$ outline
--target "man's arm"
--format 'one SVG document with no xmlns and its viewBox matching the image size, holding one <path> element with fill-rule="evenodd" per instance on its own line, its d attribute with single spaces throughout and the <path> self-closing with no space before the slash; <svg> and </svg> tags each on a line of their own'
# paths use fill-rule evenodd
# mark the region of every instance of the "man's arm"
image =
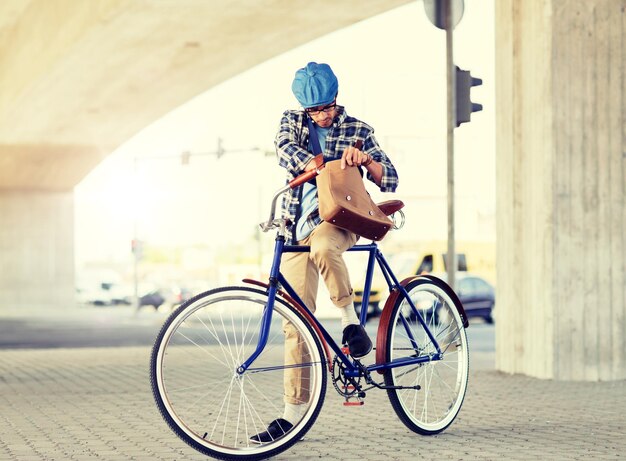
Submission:
<svg viewBox="0 0 626 461">
<path fill-rule="evenodd" d="M 297 118 L 293 112 L 286 111 L 281 119 L 280 127 L 275 139 L 275 143 L 279 165 L 284 168 L 286 168 L 293 177 L 297 176 L 306 170 L 314 168 L 314 162 L 311 162 L 315 156 L 300 146 L 299 141 L 300 128 Z"/>
<path fill-rule="evenodd" d="M 364 166 L 368 173 L 368 179 L 372 180 L 384 192 L 394 192 L 398 185 L 398 176 L 394 166 L 386 155 L 380 148 L 374 136 L 371 133 L 366 139 L 365 145 L 363 151 L 355 147 L 349 147 L 344 150 L 341 161 L 341 167 L 352 166 Z"/>
<path fill-rule="evenodd" d="M 375 161 L 372 156 L 355 147 L 349 147 L 345 149 L 341 159 L 341 168 L 344 169 L 348 166 L 363 166 L 365 167 L 374 183 L 380 187 L 384 172 L 383 167 L 380 163 Z"/>
</svg>

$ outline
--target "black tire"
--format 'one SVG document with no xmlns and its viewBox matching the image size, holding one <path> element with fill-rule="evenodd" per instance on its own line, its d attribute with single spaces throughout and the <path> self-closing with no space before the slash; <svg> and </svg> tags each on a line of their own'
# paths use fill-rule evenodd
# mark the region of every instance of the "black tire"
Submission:
<svg viewBox="0 0 626 461">
<path fill-rule="evenodd" d="M 412 431 L 425 435 L 432 435 L 442 432 L 453 422 L 461 408 L 467 388 L 469 369 L 469 358 L 466 334 L 458 308 L 448 293 L 444 282 L 417 278 L 405 287 L 414 305 L 420 309 L 412 315 L 407 315 L 407 308 L 412 310 L 408 302 L 400 295 L 395 302 L 387 331 L 385 349 L 387 362 L 407 357 L 426 356 L 436 353 L 436 349 L 419 318 L 428 319 L 425 323 L 439 345 L 443 355 L 441 359 L 386 370 L 384 378 L 387 386 L 403 386 L 403 389 L 388 389 L 388 396 L 394 410 L 401 421 Z"/>
<path fill-rule="evenodd" d="M 204 454 L 223 460 L 256 460 L 268 458 L 284 451 L 304 436 L 314 423 L 323 405 L 326 389 L 327 371 L 325 358 L 319 339 L 305 319 L 291 306 L 279 299 L 275 301 L 267 346 L 244 374 L 238 374 L 237 369 L 256 349 L 262 316 L 267 302 L 267 295 L 264 291 L 247 287 L 226 287 L 205 292 L 183 303 L 166 321 L 158 335 L 151 354 L 150 367 L 152 389 L 157 406 L 168 425 L 183 441 Z M 251 441 L 250 437 L 265 430 L 271 421 L 282 416 L 284 405 L 283 375 L 286 368 L 307 371 L 309 384 L 305 415 L 284 436 L 268 443 L 258 444 Z M 294 326 L 307 355 L 305 362 L 285 367 L 283 321 Z"/>
<path fill-rule="evenodd" d="M 494 304 L 493 303 L 490 307 L 489 311 L 489 315 L 484 318 L 485 322 L 489 324 L 493 324 L 494 322 L 493 312 L 494 308 Z"/>
</svg>

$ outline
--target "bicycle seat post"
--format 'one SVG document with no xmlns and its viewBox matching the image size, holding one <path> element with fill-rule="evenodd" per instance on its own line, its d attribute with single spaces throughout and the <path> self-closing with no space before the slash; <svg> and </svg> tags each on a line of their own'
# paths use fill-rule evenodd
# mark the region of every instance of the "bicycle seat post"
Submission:
<svg viewBox="0 0 626 461">
<path fill-rule="evenodd" d="M 367 320 L 367 314 L 372 283 L 376 256 L 377 246 L 375 243 L 372 243 L 373 247 L 369 250 L 368 261 L 366 272 L 366 277 L 362 295 L 360 317 L 360 323 L 364 326 Z"/>
</svg>

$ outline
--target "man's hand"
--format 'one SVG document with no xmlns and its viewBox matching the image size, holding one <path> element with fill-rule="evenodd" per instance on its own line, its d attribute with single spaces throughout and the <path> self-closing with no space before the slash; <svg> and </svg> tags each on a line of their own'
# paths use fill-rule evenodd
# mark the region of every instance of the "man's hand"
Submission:
<svg viewBox="0 0 626 461">
<path fill-rule="evenodd" d="M 347 147 L 344 151 L 341 160 L 341 168 L 344 169 L 348 166 L 360 166 L 363 164 L 368 165 L 371 161 L 371 157 L 367 154 L 355 147 Z"/>
</svg>

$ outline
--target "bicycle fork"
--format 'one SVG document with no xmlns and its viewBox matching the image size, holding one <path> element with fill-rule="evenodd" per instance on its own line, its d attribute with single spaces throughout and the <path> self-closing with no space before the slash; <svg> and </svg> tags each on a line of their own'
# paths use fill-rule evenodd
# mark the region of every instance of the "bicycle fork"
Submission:
<svg viewBox="0 0 626 461">
<path fill-rule="evenodd" d="M 237 373 L 240 375 L 246 372 L 252 364 L 258 357 L 266 346 L 268 340 L 274 304 L 275 303 L 278 290 L 281 260 L 285 243 L 285 238 L 280 231 L 275 240 L 275 246 L 273 260 L 270 272 L 269 283 L 267 294 L 267 302 L 265 306 L 262 318 L 259 340 L 256 349 L 248 359 L 237 368 Z"/>
</svg>

